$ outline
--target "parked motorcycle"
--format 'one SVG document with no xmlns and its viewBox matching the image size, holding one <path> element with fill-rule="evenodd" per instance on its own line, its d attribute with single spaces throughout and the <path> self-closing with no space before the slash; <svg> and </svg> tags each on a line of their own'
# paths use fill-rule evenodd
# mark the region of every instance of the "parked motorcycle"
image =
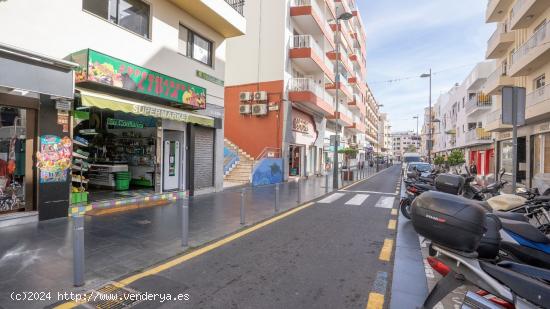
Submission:
<svg viewBox="0 0 550 309">
<path fill-rule="evenodd" d="M 416 198 L 411 209 L 412 222 L 417 233 L 432 241 L 430 248 L 430 265 L 444 276 L 436 285 L 424 302 L 423 308 L 432 308 L 449 293 L 458 287 L 467 284 L 471 284 L 483 290 L 482 292 L 466 294 L 462 308 L 547 308 L 550 304 L 550 271 L 522 263 L 499 260 L 502 242 L 500 231 L 507 228 L 507 223 L 494 214 L 490 214 L 477 202 L 454 195 L 433 191 L 429 191 Z M 490 293 L 492 298 L 482 297 Z"/>
</svg>

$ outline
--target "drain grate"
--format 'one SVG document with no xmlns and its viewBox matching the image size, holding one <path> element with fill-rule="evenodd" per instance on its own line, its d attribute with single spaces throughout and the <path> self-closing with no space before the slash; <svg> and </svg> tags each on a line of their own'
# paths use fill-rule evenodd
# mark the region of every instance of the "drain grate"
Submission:
<svg viewBox="0 0 550 309">
<path fill-rule="evenodd" d="M 141 293 L 127 287 L 119 287 L 111 283 L 109 283 L 101 287 L 86 294 L 89 300 L 89 301 L 84 307 L 98 309 L 117 309 L 130 308 L 142 301 L 138 297 L 131 297 L 131 295 L 138 295 Z"/>
</svg>

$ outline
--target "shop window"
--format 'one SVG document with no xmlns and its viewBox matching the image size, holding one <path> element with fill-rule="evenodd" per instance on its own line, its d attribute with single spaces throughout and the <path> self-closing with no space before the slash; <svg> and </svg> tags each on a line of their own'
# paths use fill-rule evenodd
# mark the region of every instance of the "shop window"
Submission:
<svg viewBox="0 0 550 309">
<path fill-rule="evenodd" d="M 140 0 L 83 0 L 83 9 L 107 20 L 137 34 L 146 38 L 150 38 L 150 5 Z"/>
<path fill-rule="evenodd" d="M 179 36 L 179 52 L 186 56 L 194 59 L 211 67 L 213 62 L 212 59 L 213 43 L 209 40 L 198 34 L 188 28 L 184 26 L 180 25 Z"/>
</svg>

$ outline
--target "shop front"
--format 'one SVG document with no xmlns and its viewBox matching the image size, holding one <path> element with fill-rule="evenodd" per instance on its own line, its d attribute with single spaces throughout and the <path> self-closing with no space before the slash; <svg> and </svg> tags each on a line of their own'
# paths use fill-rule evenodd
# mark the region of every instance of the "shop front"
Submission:
<svg viewBox="0 0 550 309">
<path fill-rule="evenodd" d="M 70 166 L 70 152 L 71 142 L 69 135 L 68 113 L 74 93 L 74 69 L 77 64 L 27 51 L 11 46 L 0 44 L 0 66 L 2 70 L 0 77 L 0 226 L 35 220 L 37 215 L 40 220 L 66 216 L 69 203 L 68 181 L 68 170 Z"/>
<path fill-rule="evenodd" d="M 291 112 L 291 133 L 289 137 L 288 162 L 289 172 L 289 176 L 307 177 L 320 173 L 322 168 L 322 148 L 317 145 L 319 134 L 317 130 L 317 125 L 315 122 L 314 117 L 300 110 L 293 108 Z"/>
<path fill-rule="evenodd" d="M 530 145 L 532 150 L 531 153 L 531 167 L 532 171 L 530 175 L 532 186 L 537 186 L 541 182 L 548 184 L 550 177 L 550 123 L 543 123 L 537 125 L 534 129 L 533 135 L 531 135 L 531 141 Z"/>
<path fill-rule="evenodd" d="M 512 178 L 513 164 L 513 142 L 511 138 L 511 132 L 503 132 L 498 135 L 497 147 L 498 151 L 498 170 L 504 169 L 505 173 L 503 178 L 511 183 Z M 516 182 L 525 186 L 529 186 L 528 181 L 528 164 L 527 159 L 528 147 L 526 136 L 518 136 L 517 143 L 517 164 L 516 162 L 517 173 Z"/>
<path fill-rule="evenodd" d="M 483 176 L 489 175 L 494 173 L 495 169 L 495 154 L 494 149 L 492 145 L 482 145 L 478 146 L 472 147 L 469 150 L 470 155 L 469 160 L 469 164 L 474 163 L 478 172 L 478 175 Z"/>
<path fill-rule="evenodd" d="M 138 199 L 165 192 L 186 192 L 193 194 L 193 190 L 214 185 L 214 142 L 216 129 L 221 129 L 221 120 L 198 114 L 193 110 L 203 110 L 206 106 L 206 89 L 89 49 L 71 55 L 71 59 L 80 64 L 76 78 L 77 92 L 73 114 L 72 136 L 74 140 L 72 174 L 72 203 L 102 203 L 119 199 Z"/>
</svg>

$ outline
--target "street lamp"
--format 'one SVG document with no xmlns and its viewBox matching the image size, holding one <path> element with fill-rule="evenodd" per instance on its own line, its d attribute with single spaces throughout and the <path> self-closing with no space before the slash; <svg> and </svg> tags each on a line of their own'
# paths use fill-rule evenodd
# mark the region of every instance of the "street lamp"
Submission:
<svg viewBox="0 0 550 309">
<path fill-rule="evenodd" d="M 340 57 L 340 21 L 344 21 L 349 20 L 355 16 L 351 13 L 345 12 L 340 15 L 336 19 L 336 29 L 335 34 L 336 54 L 335 77 L 335 83 L 336 93 L 335 97 L 336 101 L 335 112 L 337 116 L 339 112 L 339 91 L 340 83 L 339 64 L 338 62 Z M 333 189 L 338 190 L 339 179 L 338 170 L 338 161 L 339 139 L 339 130 L 340 132 L 339 120 L 340 119 L 336 118 L 336 131 L 334 145 L 334 150 L 333 159 L 334 163 L 333 172 Z"/>
<path fill-rule="evenodd" d="M 428 162 L 431 163 L 431 153 L 432 133 L 432 82 L 432 71 L 430 68 L 429 73 L 425 73 L 420 76 L 422 78 L 429 78 L 429 136 L 427 148 L 428 154 Z"/>
</svg>

